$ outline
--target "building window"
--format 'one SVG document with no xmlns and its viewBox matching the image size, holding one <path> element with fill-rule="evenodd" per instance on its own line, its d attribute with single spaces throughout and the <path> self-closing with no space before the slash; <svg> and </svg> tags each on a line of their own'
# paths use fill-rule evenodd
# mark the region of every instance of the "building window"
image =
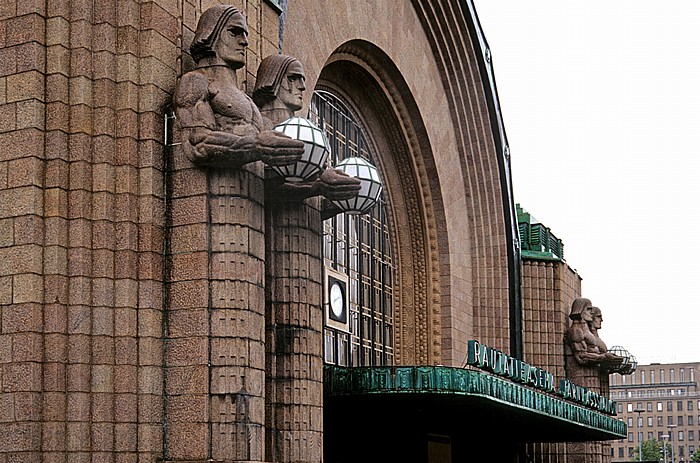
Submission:
<svg viewBox="0 0 700 463">
<path fill-rule="evenodd" d="M 633 434 L 634 433 L 630 432 L 628 434 L 628 442 L 633 442 Z"/>
<path fill-rule="evenodd" d="M 667 419 L 667 423 L 668 425 L 672 425 L 674 424 L 673 421 L 673 416 L 668 416 Z"/>
<path fill-rule="evenodd" d="M 643 425 L 643 418 L 640 417 L 642 416 L 638 417 L 637 423 L 637 427 L 640 427 L 640 429 Z"/>
<path fill-rule="evenodd" d="M 677 419 L 677 425 L 679 426 L 683 426 L 683 416 L 678 416 Z"/>
<path fill-rule="evenodd" d="M 633 418 L 629 417 L 628 417 L 627 421 L 627 425 L 630 429 L 633 425 Z"/>
<path fill-rule="evenodd" d="M 632 403 L 628 403 L 627 406 L 627 412 L 631 413 L 633 409 L 633 405 Z"/>
<path fill-rule="evenodd" d="M 647 412 L 651 412 L 653 411 L 652 406 L 652 402 L 647 402 Z"/>
<path fill-rule="evenodd" d="M 648 432 L 647 435 L 647 440 L 652 440 L 653 438 L 653 432 Z"/>
<path fill-rule="evenodd" d="M 653 417 L 648 417 L 647 420 L 647 427 L 653 427 Z"/>
<path fill-rule="evenodd" d="M 621 403 L 618 403 L 617 407 L 618 413 L 622 413 L 623 409 L 623 407 Z"/>
<path fill-rule="evenodd" d="M 636 448 L 632 447 L 628 447 L 628 455 L 629 457 L 633 457 L 634 455 L 634 449 Z"/>
<path fill-rule="evenodd" d="M 642 370 L 641 373 L 641 384 L 645 384 L 645 371 Z"/>
<path fill-rule="evenodd" d="M 683 403 L 682 401 L 678 401 L 677 404 L 677 411 L 682 411 L 683 409 Z"/>
<path fill-rule="evenodd" d="M 670 401 L 668 401 L 667 404 L 667 411 L 673 411 L 673 403 Z"/>
<path fill-rule="evenodd" d="M 671 383 L 675 382 L 675 373 L 674 369 L 670 369 L 670 381 Z"/>
<path fill-rule="evenodd" d="M 651 370 L 650 373 L 650 383 L 653 384 L 654 384 L 655 380 L 655 370 Z"/>
<path fill-rule="evenodd" d="M 665 382 L 665 373 L 664 369 L 661 369 L 660 372 L 660 382 L 663 383 Z"/>
<path fill-rule="evenodd" d="M 688 440 L 690 441 L 694 441 L 695 434 L 694 430 L 689 430 L 688 433 Z"/>
<path fill-rule="evenodd" d="M 685 374 L 684 368 L 680 368 L 680 382 L 684 382 L 685 378 L 684 372 Z"/>
<path fill-rule="evenodd" d="M 693 426 L 694 424 L 694 417 L 691 415 L 689 415 L 688 418 L 688 426 Z"/>
<path fill-rule="evenodd" d="M 661 412 L 662 410 L 663 412 L 663 407 L 662 402 L 657 402 L 657 411 Z"/>
<path fill-rule="evenodd" d="M 688 401 L 687 403 L 687 407 L 688 411 L 692 411 L 693 409 L 693 403 L 692 401 Z"/>
<path fill-rule="evenodd" d="M 618 452 L 618 457 L 620 458 L 624 458 L 624 449 L 623 447 L 619 447 Z"/>
<path fill-rule="evenodd" d="M 347 366 L 381 366 L 394 364 L 394 290 L 396 269 L 389 229 L 385 201 L 382 194 L 377 204 L 368 214 L 358 215 L 340 214 L 323 222 L 323 255 L 325 267 L 348 276 L 349 333 L 329 326 L 324 326 L 324 356 L 326 362 Z M 363 130 L 352 114 L 340 100 L 330 93 L 316 91 L 313 96 L 310 116 L 325 132 L 331 147 L 332 164 L 336 165 L 340 160 L 353 156 L 360 156 L 377 165 L 368 150 L 368 144 Z"/>
<path fill-rule="evenodd" d="M 684 432 L 682 431 L 678 431 L 678 439 L 679 441 L 683 441 L 684 439 Z"/>
<path fill-rule="evenodd" d="M 680 445 L 682 446 L 679 446 L 679 455 L 680 457 L 684 457 L 685 455 L 684 450 L 684 446 Z M 679 438 L 679 440 L 683 440 L 681 439 Z"/>
<path fill-rule="evenodd" d="M 657 426 L 663 426 L 663 417 L 661 416 L 657 416 Z"/>
</svg>

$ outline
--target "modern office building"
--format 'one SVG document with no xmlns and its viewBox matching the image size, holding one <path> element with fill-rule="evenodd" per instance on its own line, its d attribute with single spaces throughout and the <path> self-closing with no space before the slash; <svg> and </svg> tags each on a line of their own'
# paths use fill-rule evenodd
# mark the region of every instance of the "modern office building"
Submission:
<svg viewBox="0 0 700 463">
<path fill-rule="evenodd" d="M 614 461 L 629 461 L 643 441 L 654 439 L 661 442 L 665 440 L 672 445 L 676 462 L 689 461 L 691 456 L 700 448 L 700 388 L 698 388 L 698 378 L 700 374 L 700 363 L 689 363 L 640 365 L 632 375 L 626 376 L 613 375 L 611 383 L 611 397 L 617 402 L 619 418 L 626 422 L 628 434 L 626 438 L 613 442 L 611 455 Z"/>
<path fill-rule="evenodd" d="M 581 366 L 576 384 L 570 381 L 571 357 L 564 342 L 575 300 L 581 300 L 580 278 L 550 245 L 521 255 L 520 223 L 511 188 L 510 151 L 501 117 L 490 52 L 471 0 L 280 0 L 231 0 L 232 7 L 213 0 L 8 0 L 0 8 L 0 462 L 52 463 L 409 461 L 441 463 L 464 461 L 488 451 L 491 461 L 603 462 L 610 458 L 602 443 L 628 434 L 607 400 L 607 373 L 595 364 Z M 271 132 L 273 118 L 288 111 L 313 122 L 327 138 L 331 162 L 305 180 L 278 174 L 300 155 L 300 145 Z M 371 210 L 351 211 L 338 204 L 345 179 L 333 170 L 349 162 L 369 181 L 382 180 L 381 196 Z M 354 195 L 368 199 L 373 186 Z M 262 62 L 277 56 L 265 73 Z"/>
</svg>

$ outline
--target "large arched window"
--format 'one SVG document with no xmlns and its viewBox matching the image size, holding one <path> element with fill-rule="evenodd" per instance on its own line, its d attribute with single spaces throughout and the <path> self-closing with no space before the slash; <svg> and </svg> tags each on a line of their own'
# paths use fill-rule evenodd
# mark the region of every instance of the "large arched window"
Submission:
<svg viewBox="0 0 700 463">
<path fill-rule="evenodd" d="M 394 365 L 394 307 L 396 276 L 396 267 L 388 226 L 385 200 L 382 194 L 377 205 L 368 214 L 360 215 L 339 214 L 323 223 L 323 243 L 324 279 L 328 282 L 328 277 L 342 280 L 347 298 L 347 312 L 344 317 L 334 317 L 344 323 L 335 323 L 331 308 L 328 303 L 328 290 L 324 299 L 325 320 L 324 327 L 324 359 L 326 363 L 347 366 Z M 316 91 L 313 96 L 310 118 L 315 121 L 324 129 L 331 146 L 331 157 L 333 166 L 347 157 L 359 156 L 376 165 L 362 128 L 350 111 L 335 95 L 325 91 Z"/>
</svg>

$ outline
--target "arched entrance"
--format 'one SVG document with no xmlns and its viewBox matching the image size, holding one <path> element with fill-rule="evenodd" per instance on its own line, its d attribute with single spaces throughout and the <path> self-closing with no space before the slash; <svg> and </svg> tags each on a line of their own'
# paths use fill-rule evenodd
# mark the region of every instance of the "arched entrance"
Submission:
<svg viewBox="0 0 700 463">
<path fill-rule="evenodd" d="M 400 365 L 437 364 L 441 362 L 441 310 L 443 298 L 448 296 L 441 290 L 440 277 L 449 273 L 440 259 L 442 245 L 438 240 L 438 229 L 444 229 L 439 185 L 423 121 L 417 118 L 413 100 L 404 80 L 387 55 L 370 43 L 358 40 L 345 43 L 330 56 L 317 81 L 316 90 L 330 93 L 357 117 L 384 183 L 388 228 L 395 258 L 396 278 L 393 295 L 394 317 L 394 363 Z"/>
</svg>

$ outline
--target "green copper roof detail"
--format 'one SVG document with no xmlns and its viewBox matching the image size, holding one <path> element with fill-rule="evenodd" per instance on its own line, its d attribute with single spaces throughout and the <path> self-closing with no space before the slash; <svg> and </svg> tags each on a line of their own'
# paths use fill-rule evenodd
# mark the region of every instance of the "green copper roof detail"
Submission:
<svg viewBox="0 0 700 463">
<path fill-rule="evenodd" d="M 562 241 L 553 234 L 550 229 L 541 224 L 517 203 L 516 207 L 521 248 L 521 257 L 526 258 L 552 260 L 564 260 L 563 250 L 564 246 Z"/>
<path fill-rule="evenodd" d="M 490 374 L 468 369 L 436 366 L 388 367 L 359 367 L 349 368 L 326 365 L 324 371 L 324 394 L 328 397 L 380 394 L 447 394 L 455 396 L 482 398 L 532 413 L 553 417 L 586 428 L 607 433 L 618 438 L 625 438 L 627 431 L 626 424 L 618 419 L 573 403 L 551 394 L 544 393 Z"/>
</svg>

